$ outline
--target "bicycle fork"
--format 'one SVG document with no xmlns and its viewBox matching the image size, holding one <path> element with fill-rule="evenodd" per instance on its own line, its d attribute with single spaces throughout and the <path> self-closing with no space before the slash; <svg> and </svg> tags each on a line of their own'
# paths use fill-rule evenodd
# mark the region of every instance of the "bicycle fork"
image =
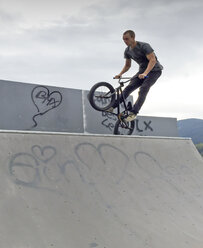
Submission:
<svg viewBox="0 0 203 248">
<path fill-rule="evenodd" d="M 118 102 L 117 111 L 118 109 L 117 114 L 117 115 L 119 119 L 121 122 L 125 122 L 124 120 L 125 116 L 124 114 L 123 116 L 120 110 L 120 100 L 121 98 L 124 105 L 125 111 L 127 110 L 127 106 L 125 100 L 122 89 L 120 87 L 116 89 L 116 93 L 117 97 L 116 101 Z"/>
</svg>

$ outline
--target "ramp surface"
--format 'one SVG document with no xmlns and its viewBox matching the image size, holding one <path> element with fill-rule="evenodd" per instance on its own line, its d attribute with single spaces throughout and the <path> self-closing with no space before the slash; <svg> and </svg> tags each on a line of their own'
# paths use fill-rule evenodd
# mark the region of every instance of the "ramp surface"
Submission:
<svg viewBox="0 0 203 248">
<path fill-rule="evenodd" d="M 1 160 L 0 175 L 0 241 L 1 247 L 8 248 L 120 248 L 128 247 L 139 248 L 203 248 L 203 161 L 192 142 L 187 139 L 176 139 L 133 137 L 73 135 L 65 134 L 19 133 L 5 133 L 0 133 L 0 156 Z"/>
</svg>

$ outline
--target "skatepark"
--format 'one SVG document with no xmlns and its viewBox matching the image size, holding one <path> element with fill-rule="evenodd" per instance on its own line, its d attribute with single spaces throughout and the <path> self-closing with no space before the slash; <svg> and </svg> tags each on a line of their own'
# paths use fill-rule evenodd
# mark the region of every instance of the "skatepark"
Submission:
<svg viewBox="0 0 203 248">
<path fill-rule="evenodd" d="M 47 94 L 42 101 L 35 98 L 33 92 L 43 89 L 29 84 L 26 90 L 23 84 L 3 81 L 1 92 L 2 96 L 0 101 L 5 101 L 1 104 L 0 111 L 2 118 L 0 132 L 1 157 L 0 190 L 1 203 L 0 210 L 1 221 L 0 228 L 0 241 L 1 247 L 10 248 L 46 248 L 50 247 L 61 248 L 76 248 L 80 247 L 89 248 L 121 248 L 125 247 L 144 248 L 192 248 L 202 248 L 203 242 L 203 161 L 190 138 L 179 138 L 177 131 L 175 118 L 144 117 L 140 116 L 136 124 L 136 132 L 131 136 L 111 136 L 111 129 L 113 121 L 110 116 L 103 116 L 99 112 L 97 121 L 93 122 L 89 116 L 93 115 L 86 102 L 86 92 L 81 92 L 64 89 L 57 90 L 60 94 L 56 95 L 58 105 L 49 109 L 44 105 L 44 99 L 49 97 L 57 89 L 47 87 L 42 91 Z M 72 110 L 77 108 L 77 114 Z"/>
</svg>

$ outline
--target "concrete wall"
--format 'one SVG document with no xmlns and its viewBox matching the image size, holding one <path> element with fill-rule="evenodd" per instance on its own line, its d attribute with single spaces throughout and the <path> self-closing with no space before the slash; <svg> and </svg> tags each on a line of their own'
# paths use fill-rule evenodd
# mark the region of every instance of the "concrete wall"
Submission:
<svg viewBox="0 0 203 248">
<path fill-rule="evenodd" d="M 7 130 L 24 130 L 43 131 L 64 132 L 79 133 L 112 134 L 116 120 L 115 116 L 109 113 L 96 111 L 91 107 L 87 98 L 87 91 L 57 87 L 46 86 L 30 84 L 0 80 L 0 129 Z M 152 136 L 165 136 L 174 137 L 178 136 L 177 127 L 177 122 L 175 118 L 167 118 L 153 117 L 139 116 L 136 120 L 136 126 L 133 135 Z M 132 96 L 128 100 L 133 101 Z"/>
<path fill-rule="evenodd" d="M 82 105 L 82 91 L 78 90 L 37 85 L 6 81 L 0 80 L 0 129 L 13 130 L 22 130 L 45 131 L 62 131 L 80 133 L 84 132 L 83 124 Z"/>
</svg>

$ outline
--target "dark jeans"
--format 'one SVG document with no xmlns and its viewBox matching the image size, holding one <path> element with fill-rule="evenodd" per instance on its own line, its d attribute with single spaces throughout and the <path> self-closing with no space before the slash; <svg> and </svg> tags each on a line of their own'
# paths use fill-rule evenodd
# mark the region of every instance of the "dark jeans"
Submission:
<svg viewBox="0 0 203 248">
<path fill-rule="evenodd" d="M 162 71 L 151 71 L 148 75 L 148 77 L 144 79 L 139 79 L 138 76 L 139 75 L 138 73 L 132 78 L 130 83 L 129 84 L 123 91 L 123 95 L 125 99 L 135 90 L 139 88 L 138 98 L 132 108 L 132 112 L 136 113 L 135 114 L 139 113 L 140 110 L 145 100 L 150 88 L 157 80 L 161 75 L 162 73 Z M 116 108 L 118 105 L 118 100 L 117 100 L 114 105 L 113 107 Z M 121 99 L 120 97 L 120 103 L 124 102 L 123 101 L 122 97 Z"/>
</svg>

